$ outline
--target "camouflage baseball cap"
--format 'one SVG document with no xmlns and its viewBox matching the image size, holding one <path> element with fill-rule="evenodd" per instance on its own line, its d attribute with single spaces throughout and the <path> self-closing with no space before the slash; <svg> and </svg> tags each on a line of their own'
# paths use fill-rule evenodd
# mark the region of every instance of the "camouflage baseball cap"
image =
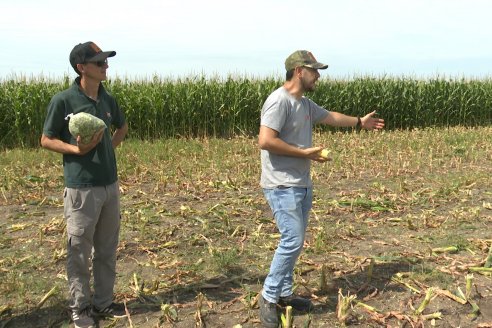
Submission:
<svg viewBox="0 0 492 328">
<path fill-rule="evenodd" d="M 308 67 L 316 69 L 327 69 L 328 65 L 318 62 L 312 53 L 308 51 L 304 50 L 298 50 L 291 54 L 285 61 L 285 67 L 287 71 L 289 71 L 297 67 Z"/>
</svg>

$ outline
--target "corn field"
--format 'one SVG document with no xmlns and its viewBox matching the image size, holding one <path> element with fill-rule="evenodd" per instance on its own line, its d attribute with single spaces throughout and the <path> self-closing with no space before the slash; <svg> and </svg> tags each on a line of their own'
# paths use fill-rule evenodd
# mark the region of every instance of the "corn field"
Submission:
<svg viewBox="0 0 492 328">
<path fill-rule="evenodd" d="M 209 78 L 202 76 L 193 76 L 182 78 L 164 78 L 155 76 L 144 80 L 111 79 L 106 82 L 106 88 L 115 96 L 126 115 L 129 126 L 129 137 L 144 140 L 180 137 L 188 138 L 201 137 L 230 137 L 238 135 L 254 136 L 258 131 L 261 106 L 268 95 L 284 82 L 279 78 L 254 79 L 245 77 Z M 351 115 L 362 115 L 375 109 L 386 122 L 386 130 L 434 127 L 465 126 L 470 127 L 488 125 L 492 120 L 492 79 L 473 80 L 440 78 L 421 80 L 402 77 L 361 77 L 348 80 L 321 78 L 315 91 L 308 96 L 325 108 Z M 68 87 L 73 81 L 68 77 L 57 79 L 15 77 L 0 81 L 0 148 L 27 147 L 38 147 L 47 106 L 53 94 Z"/>
</svg>

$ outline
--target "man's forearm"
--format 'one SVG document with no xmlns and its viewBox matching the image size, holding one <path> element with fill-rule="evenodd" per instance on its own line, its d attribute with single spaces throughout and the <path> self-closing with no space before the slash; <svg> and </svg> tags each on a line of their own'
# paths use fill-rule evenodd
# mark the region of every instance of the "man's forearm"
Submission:
<svg viewBox="0 0 492 328">
<path fill-rule="evenodd" d="M 115 131 L 112 137 L 112 144 L 113 148 L 115 148 L 119 145 L 121 144 L 121 143 L 124 139 L 127 133 L 128 129 L 128 125 L 126 123 L 120 128 L 115 130 Z"/>
<path fill-rule="evenodd" d="M 329 114 L 323 122 L 323 123 L 336 127 L 356 127 L 359 121 L 358 117 L 349 116 L 338 112 L 330 112 Z"/>
</svg>

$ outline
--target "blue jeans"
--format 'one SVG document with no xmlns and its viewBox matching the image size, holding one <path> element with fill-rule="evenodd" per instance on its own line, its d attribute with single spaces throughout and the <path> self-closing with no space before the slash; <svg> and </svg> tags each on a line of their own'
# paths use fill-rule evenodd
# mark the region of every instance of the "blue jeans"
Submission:
<svg viewBox="0 0 492 328">
<path fill-rule="evenodd" d="M 264 283 L 262 295 L 266 301 L 273 303 L 277 303 L 279 298 L 289 296 L 293 293 L 293 273 L 296 261 L 301 252 L 304 243 L 309 214 L 312 206 L 312 188 L 289 187 L 287 188 L 263 189 L 266 198 L 272 210 L 276 223 L 278 229 L 281 235 L 279 243 L 272 260 L 269 273 L 266 278 Z"/>
</svg>

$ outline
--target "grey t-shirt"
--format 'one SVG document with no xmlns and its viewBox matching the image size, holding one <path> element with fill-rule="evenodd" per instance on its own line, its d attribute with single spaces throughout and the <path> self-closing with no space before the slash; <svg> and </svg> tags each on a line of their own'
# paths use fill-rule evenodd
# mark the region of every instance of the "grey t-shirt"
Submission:
<svg viewBox="0 0 492 328">
<path fill-rule="evenodd" d="M 261 125 L 268 127 L 279 132 L 279 138 L 285 142 L 300 148 L 307 148 L 312 147 L 312 129 L 314 124 L 326 118 L 329 112 L 304 96 L 299 100 L 288 93 L 284 87 L 280 87 L 271 94 L 266 100 L 263 106 L 261 114 Z M 261 163 L 262 167 L 260 184 L 262 188 L 274 188 L 280 186 L 311 187 L 312 185 L 310 174 L 310 159 L 295 157 L 274 154 L 266 150 L 261 150 Z"/>
</svg>

